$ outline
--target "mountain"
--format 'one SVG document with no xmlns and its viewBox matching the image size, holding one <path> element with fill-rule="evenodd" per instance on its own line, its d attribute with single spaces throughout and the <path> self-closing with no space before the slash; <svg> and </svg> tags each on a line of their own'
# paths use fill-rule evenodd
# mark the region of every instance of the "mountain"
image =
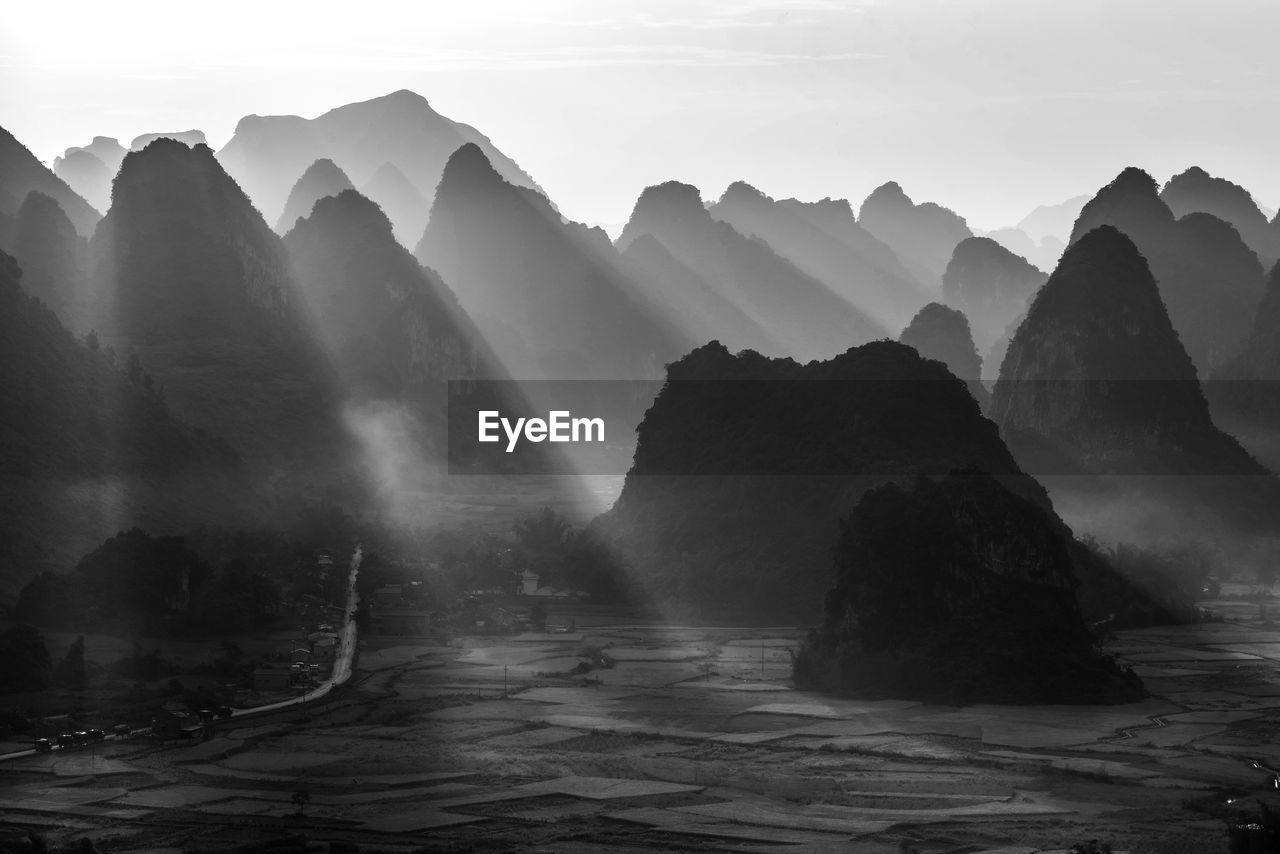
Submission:
<svg viewBox="0 0 1280 854">
<path fill-rule="evenodd" d="M 1037 243 L 1019 228 L 1013 227 L 977 234 L 981 237 L 987 237 L 995 241 L 1012 253 L 1025 259 L 1041 270 L 1053 269 L 1065 248 L 1064 240 L 1055 236 L 1047 236 Z"/>
<path fill-rule="evenodd" d="M 985 412 L 990 402 L 990 394 L 981 382 L 982 362 L 971 335 L 969 322 L 962 312 L 937 303 L 930 303 L 921 309 L 901 333 L 899 342 L 915 349 L 922 357 L 942 362 L 954 376 L 964 380 L 971 393 Z"/>
<path fill-rule="evenodd" d="M 761 239 L 744 236 L 726 222 L 715 219 L 702 203 L 698 190 L 690 185 L 670 182 L 643 190 L 616 245 L 625 252 L 641 236 L 650 235 L 684 266 L 689 268 L 726 300 L 736 305 L 781 348 L 771 352 L 800 359 L 827 358 L 854 345 L 886 336 L 886 328 L 845 300 L 824 283 L 800 270 Z M 718 326 L 706 329 L 702 339 L 716 337 L 726 330 Z"/>
<path fill-rule="evenodd" d="M 1280 382 L 1280 262 L 1272 267 L 1268 277 L 1266 294 L 1259 305 L 1252 329 L 1240 353 L 1220 368 L 1206 386 L 1216 416 L 1219 411 L 1233 419 L 1239 419 L 1273 429 L 1280 429 L 1280 396 L 1276 392 Z"/>
<path fill-rule="evenodd" d="M 532 179 L 476 129 L 444 117 L 432 109 L 426 99 L 405 89 L 377 98 L 336 108 L 312 120 L 293 116 L 247 116 L 239 121 L 232 139 L 218 153 L 219 159 L 267 218 L 273 222 L 282 211 L 293 178 L 318 159 L 329 158 L 341 167 L 357 186 L 364 186 L 384 163 L 393 163 L 425 198 L 431 199 L 448 158 L 461 146 L 469 142 L 478 145 L 496 169 L 509 183 L 538 189 Z"/>
<path fill-rule="evenodd" d="M 520 378 L 645 378 L 659 376 L 661 365 L 691 346 L 676 327 L 669 325 L 630 280 L 605 232 L 563 220 L 548 200 L 537 192 L 505 181 L 477 144 L 466 144 L 449 159 L 434 200 L 429 223 L 414 253 L 422 264 L 435 270 L 452 286 L 466 310 L 510 372 Z"/>
<path fill-rule="evenodd" d="M 1168 180 L 1161 193 L 1161 198 L 1178 218 L 1197 211 L 1211 214 L 1233 226 L 1247 245 L 1256 253 L 1264 266 L 1270 266 L 1280 259 L 1280 231 L 1273 229 L 1267 218 L 1246 189 L 1225 179 L 1214 177 L 1199 167 L 1192 167 Z"/>
<path fill-rule="evenodd" d="M 124 160 L 113 189 L 113 205 L 94 235 L 91 248 L 95 293 L 99 301 L 96 328 L 119 348 L 134 348 L 143 365 L 164 387 L 170 406 L 181 418 L 225 438 L 252 460 L 269 464 L 259 470 L 315 463 L 316 454 L 332 454 L 338 438 L 329 401 L 328 376 L 306 330 L 305 318 L 296 302 L 285 249 L 234 181 L 224 172 L 208 146 L 190 147 L 169 139 L 159 139 Z"/>
<path fill-rule="evenodd" d="M 768 353 L 781 351 L 781 347 L 759 323 L 692 269 L 679 261 L 651 234 L 642 234 L 627 245 L 620 255 L 623 268 L 647 302 L 690 342 L 710 336 L 721 340 L 734 351 L 749 349 Z"/>
<path fill-rule="evenodd" d="M 1040 205 L 1016 224 L 1017 228 L 1038 243 L 1043 243 L 1046 239 L 1053 238 L 1065 246 L 1071 235 L 1073 226 L 1083 207 L 1091 198 L 1087 195 L 1081 195 L 1054 205 Z"/>
<path fill-rule="evenodd" d="M 1104 475 L 1117 493 L 1146 495 L 1151 500 L 1131 501 L 1135 508 L 1165 515 L 1167 523 L 1182 519 L 1204 520 L 1206 509 L 1226 524 L 1249 530 L 1280 530 L 1280 484 L 1231 437 L 1215 427 L 1192 361 L 1174 329 L 1148 265 L 1133 241 L 1114 227 L 1102 226 L 1077 239 L 1034 301 L 1007 350 L 989 412 L 1022 465 L 1031 472 Z M 1193 533 L 1185 524 L 1178 534 Z"/>
<path fill-rule="evenodd" d="M 207 140 L 203 131 L 196 129 L 172 132 L 153 132 L 140 135 L 134 138 L 130 145 L 130 151 L 139 151 L 159 139 L 170 139 L 184 144 L 190 147 L 207 144 Z"/>
<path fill-rule="evenodd" d="M 909 487 L 887 484 L 867 492 L 842 524 L 835 549 L 835 584 L 826 597 L 823 622 L 796 655 L 793 673 L 797 687 L 947 703 L 1072 703 L 1133 702 L 1145 696 L 1140 679 L 1101 653 L 1089 635 L 1074 593 L 1076 585 L 1071 538 L 1043 507 L 1015 494 L 985 472 L 956 471 L 937 481 L 921 478 Z"/>
<path fill-rule="evenodd" d="M 37 191 L 31 191 L 16 214 L 9 249 L 23 269 L 23 283 L 26 291 L 49 306 L 64 325 L 80 334 L 87 333 L 91 327 L 91 299 L 87 277 L 88 243 L 77 231 L 55 199 Z"/>
<path fill-rule="evenodd" d="M 1016 492 L 1050 510 L 1043 488 L 1023 474 L 965 386 L 940 363 L 922 358 L 913 348 L 886 340 L 858 346 L 827 361 L 799 364 L 789 359 L 770 359 L 750 351 L 734 355 L 714 341 L 668 366 L 666 383 L 640 424 L 634 461 L 615 506 L 593 524 L 631 563 L 632 575 L 664 611 L 691 618 L 809 619 L 816 613 L 830 581 L 830 552 L 838 525 L 866 490 L 887 482 L 909 482 L 919 475 L 941 475 L 953 468 L 975 465 L 1007 480 Z"/>
<path fill-rule="evenodd" d="M 1112 225 L 1128 236 L 1147 260 L 1174 326 L 1201 376 L 1209 375 L 1233 356 L 1247 334 L 1264 290 L 1264 273 L 1257 258 L 1232 226 L 1208 213 L 1192 213 L 1178 218 L 1159 196 L 1156 182 L 1146 173 L 1130 166 L 1085 205 L 1072 231 L 1072 243 L 1099 226 Z"/>
<path fill-rule="evenodd" d="M 316 202 L 322 198 L 336 195 L 345 190 L 354 188 L 346 174 L 329 159 L 320 159 L 311 164 L 300 177 L 291 190 L 275 230 L 282 236 L 294 227 L 298 219 L 309 216 Z"/>
<path fill-rule="evenodd" d="M 858 217 L 859 225 L 889 246 L 929 292 L 934 292 L 957 243 L 973 235 L 964 219 L 948 209 L 933 203 L 915 204 L 896 182 L 889 182 L 875 189 L 862 204 Z"/>
<path fill-rule="evenodd" d="M 989 352 L 1011 323 L 1023 313 L 1030 300 L 1047 279 L 1046 274 L 989 237 L 972 237 L 962 241 L 956 246 L 942 278 L 942 297 L 947 304 L 962 311 L 972 324 L 975 342 L 981 353 Z"/>
<path fill-rule="evenodd" d="M 452 380 L 501 377 L 501 369 L 493 363 L 480 335 L 446 284 L 432 271 L 424 268 L 393 238 L 391 222 L 378 206 L 352 189 L 318 200 L 310 216 L 299 220 L 284 241 L 312 326 L 318 332 L 337 370 L 345 376 L 348 392 L 360 396 L 401 398 L 419 393 L 424 386 Z"/>
<path fill-rule="evenodd" d="M 0 598 L 9 598 L 21 584 L 41 570 L 61 567 L 122 527 L 142 523 L 154 530 L 179 530 L 198 525 L 246 523 L 262 509 L 244 482 L 239 459 L 225 444 L 176 420 L 167 408 L 160 386 L 131 359 L 126 360 L 102 347 L 95 335 L 78 342 L 47 307 L 22 290 L 22 273 L 15 259 L 0 253 L 0 510 Z"/>
<path fill-rule="evenodd" d="M 98 210 L 105 211 L 109 208 L 111 184 L 127 151 L 115 138 L 96 135 L 89 145 L 81 147 L 68 147 L 61 157 L 54 158 L 53 172 Z"/>
<path fill-rule="evenodd" d="M 60 178 L 48 169 L 24 146 L 7 131 L 0 127 L 0 215 L 13 216 L 31 191 L 38 191 L 56 200 L 81 235 L 91 235 L 101 215 Z"/>
<path fill-rule="evenodd" d="M 421 238 L 430 216 L 431 203 L 405 176 L 394 164 L 388 162 L 383 164 L 361 188 L 362 194 L 377 203 L 392 223 L 395 235 L 402 245 L 413 248 Z"/>
<path fill-rule="evenodd" d="M 728 187 L 718 202 L 709 208 L 713 217 L 728 224 L 745 236 L 759 238 L 805 273 L 817 279 L 851 304 L 889 328 L 900 327 L 927 300 L 924 292 L 887 247 L 858 225 L 846 202 L 843 209 L 846 220 L 834 220 L 839 214 L 834 211 L 824 211 L 825 218 L 833 221 L 829 230 L 804 212 L 803 204 L 794 200 L 778 202 L 744 182 L 735 182 Z"/>
</svg>

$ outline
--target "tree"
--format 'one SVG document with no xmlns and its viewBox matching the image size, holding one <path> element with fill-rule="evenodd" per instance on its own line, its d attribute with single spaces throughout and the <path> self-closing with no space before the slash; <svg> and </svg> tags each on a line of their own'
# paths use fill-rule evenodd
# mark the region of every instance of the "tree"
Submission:
<svg viewBox="0 0 1280 854">
<path fill-rule="evenodd" d="M 0 691 L 10 692 L 43 690 L 48 687 L 52 668 L 50 655 L 43 636 L 38 629 L 26 624 L 17 624 L 0 635 Z"/>
</svg>

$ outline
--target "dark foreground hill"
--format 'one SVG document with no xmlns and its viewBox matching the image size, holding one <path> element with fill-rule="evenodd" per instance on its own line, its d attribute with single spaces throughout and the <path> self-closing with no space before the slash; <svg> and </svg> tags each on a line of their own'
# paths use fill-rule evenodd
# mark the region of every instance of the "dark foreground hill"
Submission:
<svg viewBox="0 0 1280 854">
<path fill-rule="evenodd" d="M 963 383 L 938 362 L 923 359 L 910 347 L 882 340 L 852 349 L 829 361 L 804 365 L 747 352 L 734 356 L 716 342 L 698 349 L 668 367 L 667 382 L 640 425 L 635 460 L 616 505 L 596 522 L 597 531 L 614 542 L 630 564 L 634 579 L 665 612 L 688 618 L 776 620 L 815 618 L 831 580 L 830 555 L 838 525 L 867 490 L 888 482 L 910 483 L 920 475 L 942 476 L 954 468 L 975 466 L 1004 481 L 1012 491 L 1053 514 L 1047 495 L 1038 483 L 1024 474 Z M 1089 614 L 1115 612 L 1134 622 L 1157 618 L 1149 603 L 1107 568 L 1080 555 L 1076 564 Z"/>
<path fill-rule="evenodd" d="M 842 525 L 834 554 L 836 581 L 826 598 L 823 623 L 797 655 L 793 674 L 798 687 L 954 703 L 1092 703 L 1137 701 L 1144 695 L 1140 679 L 1097 652 L 1077 606 L 1070 538 L 1043 507 L 1017 495 L 985 472 L 957 471 L 936 482 L 922 478 L 909 487 L 889 483 L 866 493 Z"/>
</svg>

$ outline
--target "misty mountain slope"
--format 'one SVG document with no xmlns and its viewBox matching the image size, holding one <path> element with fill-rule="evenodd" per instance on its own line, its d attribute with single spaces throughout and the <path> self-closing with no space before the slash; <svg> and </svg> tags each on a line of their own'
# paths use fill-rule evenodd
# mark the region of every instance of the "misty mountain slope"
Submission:
<svg viewBox="0 0 1280 854">
<path fill-rule="evenodd" d="M 23 201 L 31 191 L 38 191 L 56 200 L 81 235 L 90 236 L 102 216 L 62 180 L 48 169 L 24 146 L 7 131 L 0 127 L 0 214 L 12 216 L 17 212 Z"/>
<path fill-rule="evenodd" d="M 396 238 L 404 247 L 415 247 L 423 234 L 430 216 L 431 203 L 405 176 L 394 164 L 388 162 L 383 164 L 361 188 L 361 194 L 375 202 L 381 208 L 393 225 Z"/>
<path fill-rule="evenodd" d="M 1258 256 L 1264 266 L 1270 266 L 1280 259 L 1280 232 L 1276 231 L 1245 188 L 1224 179 L 1212 176 L 1202 169 L 1194 166 L 1169 179 L 1159 195 L 1177 217 L 1181 217 L 1194 212 L 1208 213 L 1232 225 L 1244 241 Z"/>
<path fill-rule="evenodd" d="M 990 237 L 971 237 L 957 244 L 942 276 L 942 297 L 947 304 L 963 312 L 971 324 L 976 345 L 981 353 L 989 352 L 1011 323 L 1024 313 L 1030 300 L 1047 279 L 1047 275 L 1021 257 L 1013 253 Z M 998 372 L 999 364 L 991 367 Z"/>
<path fill-rule="evenodd" d="M 76 340 L 48 309 L 21 288 L 22 273 L 15 260 L 0 253 L 0 509 L 0 598 L 6 598 L 35 573 L 75 558 L 118 528 L 142 523 L 155 530 L 178 530 L 195 525 L 243 523 L 262 510 L 246 486 L 238 456 L 222 442 L 179 422 L 170 414 L 158 385 L 121 354 L 110 354 L 91 338 L 87 344 Z"/>
<path fill-rule="evenodd" d="M 805 360 L 830 357 L 854 345 L 887 336 L 885 327 L 847 302 L 824 283 L 803 272 L 761 240 L 744 236 L 726 222 L 716 220 L 703 205 L 697 189 L 675 181 L 643 190 L 616 245 L 625 252 L 642 235 L 651 235 L 675 258 L 742 311 L 782 348 L 771 353 Z M 721 330 L 711 327 L 705 337 L 714 337 Z"/>
<path fill-rule="evenodd" d="M 619 257 L 603 231 L 563 220 L 548 200 L 535 191 L 506 182 L 477 145 L 467 143 L 450 158 L 436 194 L 429 223 L 414 254 L 423 265 L 440 272 L 509 372 L 519 378 L 644 378 L 660 376 L 661 366 L 691 346 L 678 327 L 669 325 L 624 272 Z"/>
<path fill-rule="evenodd" d="M 1252 329 L 1239 354 L 1221 367 L 1206 386 L 1215 413 L 1275 430 L 1280 430 L 1280 262 L 1269 271 L 1266 294 L 1259 304 Z"/>
<path fill-rule="evenodd" d="M 865 494 L 841 526 L 835 550 L 835 585 L 826 597 L 823 623 L 797 654 L 793 675 L 799 688 L 954 703 L 1071 703 L 1132 702 L 1144 697 L 1141 681 L 1101 653 L 1090 637 L 1076 600 L 1071 538 L 1044 508 L 1016 495 L 986 473 L 967 469 L 933 482 L 922 478 L 907 488 L 888 483 Z"/>
<path fill-rule="evenodd" d="M 1053 238 L 1062 243 L 1064 247 L 1070 238 L 1073 226 L 1083 207 L 1091 198 L 1087 195 L 1081 195 L 1054 205 L 1044 205 L 1038 206 L 1015 226 L 1035 241 L 1041 243 L 1048 238 Z"/>
<path fill-rule="evenodd" d="M 381 97 L 337 107 L 312 120 L 294 116 L 247 116 L 241 119 L 231 140 L 217 153 L 220 161 L 270 221 L 275 221 L 283 208 L 292 179 L 317 159 L 328 158 L 341 166 L 357 186 L 363 186 L 385 162 L 393 163 L 425 198 L 431 199 L 449 156 L 468 141 L 479 146 L 497 170 L 508 182 L 537 189 L 535 181 L 476 129 L 443 116 L 432 109 L 425 98 L 404 89 Z"/>
<path fill-rule="evenodd" d="M 90 326 L 92 300 L 87 277 L 88 241 L 76 232 L 75 227 L 54 199 L 37 191 L 32 191 L 23 202 L 15 218 L 8 249 L 23 269 L 23 286 L 26 291 L 49 306 L 59 318 L 61 323 L 79 334 L 88 333 Z"/>
<path fill-rule="evenodd" d="M 283 236 L 294 227 L 298 219 L 310 216 L 315 203 L 326 196 L 335 196 L 344 190 L 355 189 L 348 176 L 331 160 L 322 158 L 309 165 L 291 189 L 283 211 L 275 227 L 277 233 Z"/>
<path fill-rule="evenodd" d="M 187 421 L 222 436 L 252 459 L 285 466 L 333 449 L 336 437 L 328 400 L 329 378 L 293 297 L 286 253 L 281 243 L 205 145 L 193 148 L 162 138 L 125 158 L 114 186 L 112 208 L 96 232 L 91 248 L 94 282 L 99 301 L 95 326 L 121 348 L 135 347 L 145 369 L 162 382 L 171 408 Z"/>
<path fill-rule="evenodd" d="M 96 209 L 105 211 L 110 205 L 110 190 L 114 172 L 99 158 L 85 149 L 69 150 L 64 156 L 55 158 L 53 169 L 56 176 L 65 181 L 71 189 L 82 197 Z"/>
<path fill-rule="evenodd" d="M 759 238 L 805 273 L 818 279 L 839 296 L 886 327 L 896 328 L 904 324 L 926 300 L 925 293 L 894 257 L 886 259 L 883 254 L 866 258 L 853 246 L 880 242 L 856 224 L 850 209 L 847 220 L 828 231 L 796 207 L 777 202 L 744 182 L 735 182 L 728 187 L 719 201 L 709 208 L 712 215 L 746 236 Z M 825 212 L 829 221 L 835 219 L 835 212 Z"/>
<path fill-rule="evenodd" d="M 930 303 L 922 308 L 903 330 L 898 341 L 915 349 L 922 357 L 942 362 L 954 376 L 964 380 L 971 393 L 985 412 L 990 402 L 990 394 L 980 380 L 982 372 L 982 362 L 971 335 L 969 322 L 963 313 L 938 303 Z"/>
<path fill-rule="evenodd" d="M 940 279 L 958 243 L 973 235 L 963 218 L 946 208 L 930 202 L 915 204 L 896 182 L 889 182 L 875 189 L 864 201 L 858 215 L 858 224 L 891 247 L 906 267 L 930 293 L 936 293 Z"/>
<path fill-rule="evenodd" d="M 339 372 L 348 378 L 349 393 L 402 398 L 433 382 L 502 376 L 477 331 L 446 284 L 433 272 L 422 267 L 412 255 L 395 240 L 389 219 L 373 202 L 351 189 L 318 200 L 310 216 L 302 219 L 284 239 L 294 273 L 309 314 Z"/>
<path fill-rule="evenodd" d="M 991 238 L 1014 255 L 1025 259 L 1040 270 L 1050 270 L 1055 267 L 1066 245 L 1064 240 L 1050 236 L 1037 243 L 1019 228 L 1009 227 L 987 232 L 978 232 L 977 236 Z"/>
<path fill-rule="evenodd" d="M 734 352 L 749 349 L 767 353 L 780 351 L 781 347 L 760 324 L 693 270 L 679 261 L 651 234 L 643 234 L 631 242 L 621 253 L 622 266 L 638 289 L 647 295 L 648 302 L 691 342 L 709 336 L 722 341 Z"/>
<path fill-rule="evenodd" d="M 1264 289 L 1262 268 L 1256 257 L 1232 226 L 1207 213 L 1192 213 L 1178 219 L 1157 193 L 1157 183 L 1146 173 L 1130 166 L 1085 205 L 1072 231 L 1072 243 L 1099 225 L 1113 225 L 1129 237 L 1149 263 L 1172 322 L 1201 376 L 1207 376 L 1237 353 L 1250 327 Z"/>
<path fill-rule="evenodd" d="M 1155 280 L 1133 241 L 1112 226 L 1102 226 L 1078 239 L 1034 300 L 1005 357 L 989 411 L 1024 468 L 1034 472 L 1106 475 L 1105 486 L 1128 497 L 1133 512 L 1163 514 L 1175 530 L 1179 518 L 1201 521 L 1211 512 L 1225 524 L 1247 530 L 1280 530 L 1280 484 L 1231 437 L 1215 427 L 1193 365 L 1168 317 Z"/>
</svg>

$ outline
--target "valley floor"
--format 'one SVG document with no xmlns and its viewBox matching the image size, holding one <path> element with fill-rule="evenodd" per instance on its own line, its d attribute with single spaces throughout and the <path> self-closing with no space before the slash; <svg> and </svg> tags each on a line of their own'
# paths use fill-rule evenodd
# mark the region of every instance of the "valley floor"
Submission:
<svg viewBox="0 0 1280 854">
<path fill-rule="evenodd" d="M 1217 603 L 1227 622 L 1123 632 L 1110 648 L 1139 672 L 1154 696 L 1141 704 L 1107 707 L 940 707 L 905 701 L 855 701 L 798 692 L 788 686 L 790 655 L 802 633 L 793 629 L 678 628 L 574 616 L 575 632 L 463 638 L 444 648 L 402 638 L 364 640 L 353 684 L 301 717 L 296 710 L 252 721 L 228 721 L 210 741 L 177 748 L 132 742 L 0 763 L 0 843 L 31 827 L 62 843 L 88 836 L 105 851 L 230 850 L 239 844 L 295 834 L 382 851 L 879 851 L 1022 852 L 1061 851 L 1096 838 L 1120 851 L 1226 852 L 1226 816 L 1273 796 L 1271 767 L 1280 767 L 1280 625 L 1264 621 L 1258 604 L 1237 600 Z M 612 659 L 614 667 L 568 676 L 588 646 Z M 568 605 L 555 607 L 551 623 L 569 623 Z M 300 790 L 309 799 L 300 818 L 293 799 Z"/>
</svg>

